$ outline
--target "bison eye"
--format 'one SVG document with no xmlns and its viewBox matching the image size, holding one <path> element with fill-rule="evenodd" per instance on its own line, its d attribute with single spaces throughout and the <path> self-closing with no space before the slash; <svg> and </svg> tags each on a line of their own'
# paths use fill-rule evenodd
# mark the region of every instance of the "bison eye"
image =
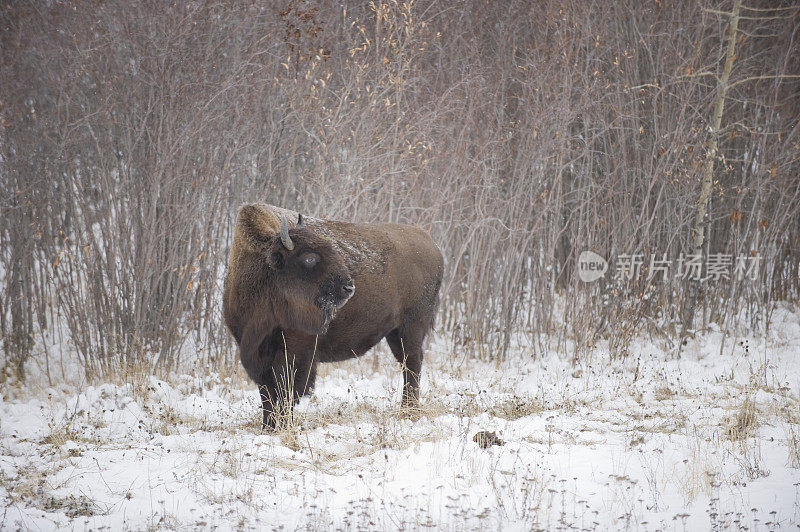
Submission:
<svg viewBox="0 0 800 532">
<path fill-rule="evenodd" d="M 300 259 L 302 265 L 309 270 L 314 268 L 318 264 L 320 260 L 320 256 L 315 253 L 307 253 L 302 255 Z"/>
</svg>

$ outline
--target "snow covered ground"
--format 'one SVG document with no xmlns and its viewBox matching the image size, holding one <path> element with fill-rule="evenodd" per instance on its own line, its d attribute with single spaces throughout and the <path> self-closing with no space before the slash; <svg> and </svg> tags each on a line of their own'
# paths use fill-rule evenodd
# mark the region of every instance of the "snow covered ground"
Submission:
<svg viewBox="0 0 800 532">
<path fill-rule="evenodd" d="M 800 320 L 797 314 L 777 310 L 769 338 L 727 338 L 720 354 L 722 334 L 712 332 L 691 341 L 677 360 L 651 340 L 635 342 L 624 360 L 610 360 L 602 345 L 575 366 L 567 354 L 554 352 L 534 360 L 530 348 L 520 345 L 512 359 L 496 364 L 471 360 L 468 347 L 453 347 L 444 336 L 435 337 L 428 348 L 423 380 L 423 411 L 420 419 L 407 419 L 398 413 L 400 372 L 385 347 L 361 360 L 322 368 L 314 395 L 300 402 L 296 427 L 274 434 L 261 434 L 256 388 L 240 376 L 182 375 L 164 381 L 148 376 L 130 376 L 127 382 L 47 387 L 31 383 L 20 389 L 4 389 L 0 412 L 0 529 L 216 529 L 513 530 L 797 530 L 800 519 Z M 505 444 L 482 449 L 473 439 L 478 431 L 493 431 Z"/>
</svg>

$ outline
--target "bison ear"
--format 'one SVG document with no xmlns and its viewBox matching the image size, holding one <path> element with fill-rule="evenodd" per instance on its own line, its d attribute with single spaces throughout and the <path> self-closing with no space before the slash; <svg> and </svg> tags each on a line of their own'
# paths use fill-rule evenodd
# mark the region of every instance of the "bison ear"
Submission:
<svg viewBox="0 0 800 532">
<path fill-rule="evenodd" d="M 274 246 L 269 256 L 269 264 L 272 268 L 277 270 L 281 270 L 285 267 L 286 263 L 286 258 L 284 254 L 280 250 L 276 249 L 279 246 Z"/>
</svg>

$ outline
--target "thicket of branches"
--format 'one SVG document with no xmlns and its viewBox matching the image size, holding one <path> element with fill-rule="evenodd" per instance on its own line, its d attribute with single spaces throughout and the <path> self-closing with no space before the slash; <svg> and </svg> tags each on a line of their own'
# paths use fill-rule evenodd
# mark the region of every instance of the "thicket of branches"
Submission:
<svg viewBox="0 0 800 532">
<path fill-rule="evenodd" d="M 614 259 L 625 254 L 665 255 L 672 260 L 689 251 L 712 110 L 725 53 L 730 2 L 597 2 L 373 1 L 344 6 L 319 0 L 279 2 L 88 2 L 12 2 L 0 8 L 0 321 L 6 367 L 21 371 L 31 353 L 50 361 L 49 341 L 35 342 L 46 331 L 57 331 L 57 343 L 73 347 L 91 372 L 148 359 L 169 368 L 194 350 L 205 364 L 235 364 L 235 352 L 220 319 L 221 281 L 235 213 L 243 201 L 261 200 L 325 217 L 366 222 L 388 220 L 418 224 L 429 229 L 447 258 L 441 320 L 461 350 L 502 358 L 515 331 L 526 332 L 539 349 L 547 337 L 580 352 L 601 338 L 609 338 L 613 356 L 624 354 L 630 335 L 645 331 L 675 342 L 686 281 L 673 276 L 614 280 Z M 695 327 L 714 321 L 726 328 L 764 325 L 773 301 L 796 298 L 800 289 L 800 131 L 800 13 L 788 2 L 747 2 L 742 9 L 706 226 L 706 253 L 761 256 L 759 280 L 724 279 L 701 283 Z M 589 248 L 610 260 L 611 272 L 597 283 L 585 284 L 576 277 L 575 258 Z"/>
</svg>

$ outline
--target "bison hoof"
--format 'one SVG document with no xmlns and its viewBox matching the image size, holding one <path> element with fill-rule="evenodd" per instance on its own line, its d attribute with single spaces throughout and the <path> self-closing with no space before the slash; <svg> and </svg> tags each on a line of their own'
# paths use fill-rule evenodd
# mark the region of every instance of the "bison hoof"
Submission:
<svg viewBox="0 0 800 532">
<path fill-rule="evenodd" d="M 274 432 L 277 430 L 278 422 L 277 416 L 272 412 L 265 412 L 262 419 L 261 428 L 262 432 Z"/>
<path fill-rule="evenodd" d="M 404 401 L 401 403 L 400 414 L 401 417 L 415 421 L 422 417 L 422 409 L 421 405 L 418 400 L 414 401 Z"/>
<path fill-rule="evenodd" d="M 291 428 L 295 425 L 295 421 L 292 411 L 287 412 L 283 411 L 284 412 L 270 412 L 269 414 L 265 414 L 262 423 L 262 431 L 274 433 Z"/>
</svg>

